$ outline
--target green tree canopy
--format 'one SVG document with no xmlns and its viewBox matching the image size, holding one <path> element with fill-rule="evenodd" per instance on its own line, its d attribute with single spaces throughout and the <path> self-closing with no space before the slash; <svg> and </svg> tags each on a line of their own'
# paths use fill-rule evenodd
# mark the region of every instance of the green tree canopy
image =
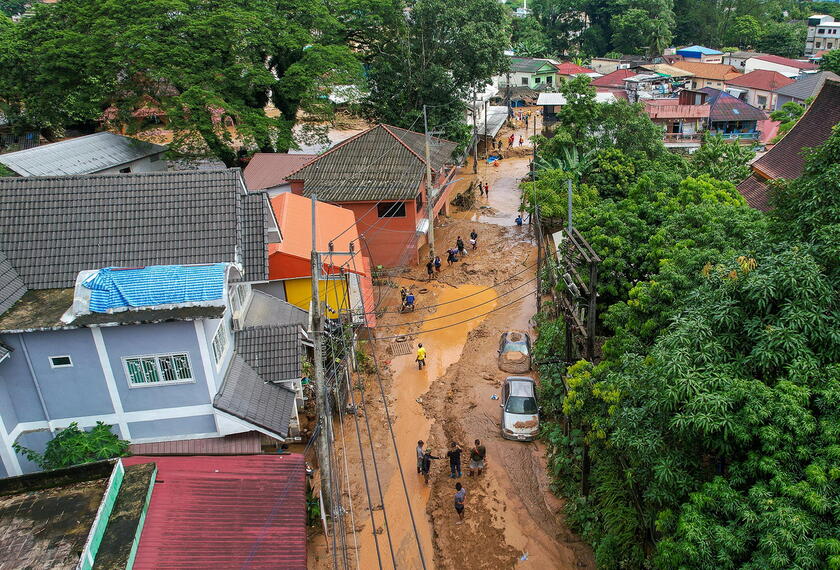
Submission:
<svg viewBox="0 0 840 570">
<path fill-rule="evenodd" d="M 820 69 L 824 71 L 830 71 L 840 75 L 840 49 L 836 49 L 824 54 L 821 58 L 820 65 Z"/>
<path fill-rule="evenodd" d="M 758 47 L 761 51 L 785 57 L 794 58 L 801 56 L 804 49 L 807 27 L 800 23 L 774 23 L 767 27 L 764 34 L 758 43 Z"/>
<path fill-rule="evenodd" d="M 53 439 L 49 441 L 43 454 L 36 452 L 17 443 L 13 445 L 15 451 L 22 454 L 45 470 L 58 469 L 127 455 L 129 442 L 118 438 L 111 430 L 111 426 L 99 421 L 89 432 L 79 428 L 77 422 L 72 422 L 68 427 L 60 430 L 56 433 Z"/>
</svg>

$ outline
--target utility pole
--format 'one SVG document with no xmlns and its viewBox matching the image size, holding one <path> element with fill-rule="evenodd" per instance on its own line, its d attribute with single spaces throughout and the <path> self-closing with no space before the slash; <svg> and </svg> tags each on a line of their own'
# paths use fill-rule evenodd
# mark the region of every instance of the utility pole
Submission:
<svg viewBox="0 0 840 570">
<path fill-rule="evenodd" d="M 484 105 L 484 141 L 485 146 L 484 148 L 486 156 L 488 153 L 487 149 L 488 137 L 488 112 L 489 100 L 485 100 Z"/>
<path fill-rule="evenodd" d="M 316 227 L 316 208 L 317 198 L 316 193 L 313 189 L 311 196 L 311 312 L 314 348 L 314 360 L 316 399 L 316 409 L 321 429 L 317 441 L 317 448 L 320 470 L 322 495 L 327 503 L 327 511 L 332 513 L 331 509 L 333 506 L 331 457 L 329 443 L 331 418 L 328 414 L 327 393 L 323 362 L 323 326 L 320 308 L 319 282 L 320 278 L 320 255 L 317 250 Z"/>
<path fill-rule="evenodd" d="M 474 135 L 475 142 L 474 147 L 474 156 L 473 173 L 477 175 L 478 151 L 478 142 L 477 119 L 477 113 L 475 104 L 477 99 L 477 92 L 475 92 L 474 97 L 472 108 L 473 119 Z"/>
<path fill-rule="evenodd" d="M 432 171 L 430 157 L 430 135 L 428 127 L 427 109 L 425 104 L 423 110 L 425 141 L 426 182 L 427 216 L 429 223 L 428 233 L 429 253 L 430 257 L 434 257 L 435 252 L 434 235 L 434 200 L 436 197 L 433 191 L 433 185 Z"/>
</svg>

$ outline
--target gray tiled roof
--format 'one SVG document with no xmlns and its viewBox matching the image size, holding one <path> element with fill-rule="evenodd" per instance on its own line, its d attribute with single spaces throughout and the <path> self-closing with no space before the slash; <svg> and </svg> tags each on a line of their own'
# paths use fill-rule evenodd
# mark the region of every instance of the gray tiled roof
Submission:
<svg viewBox="0 0 840 570">
<path fill-rule="evenodd" d="M 167 147 L 150 143 L 108 132 L 101 132 L 15 152 L 0 155 L 0 162 L 21 176 L 51 176 L 89 174 L 99 172 L 122 165 L 153 155 L 165 152 Z"/>
<path fill-rule="evenodd" d="M 296 172 L 289 175 L 287 180 L 304 180 L 304 195 L 310 196 L 314 190 L 320 200 L 331 202 L 342 202 L 414 199 L 425 176 L 424 134 L 385 125 L 379 125 L 338 145 Z M 439 169 L 450 160 L 457 144 L 441 139 L 433 139 L 430 155 L 430 161 L 433 169 Z"/>
<path fill-rule="evenodd" d="M 283 386 L 264 382 L 262 377 L 237 353 L 232 360 L 221 388 L 214 399 L 213 406 L 218 409 L 277 435 L 282 439 L 288 437 L 290 420 L 294 411 L 295 392 Z"/>
<path fill-rule="evenodd" d="M 264 252 L 266 238 L 264 200 L 246 196 L 238 169 L 228 170 L 50 177 L 0 178 L 0 246 L 11 266 L 0 263 L 1 282 L 12 283 L 16 277 L 8 269 L 14 269 L 28 289 L 72 288 L 79 270 L 115 266 L 231 262 L 242 259 L 247 280 L 267 279 L 267 258 L 256 251 L 261 239 Z"/>
<path fill-rule="evenodd" d="M 803 101 L 817 94 L 827 78 L 838 80 L 840 79 L 836 74 L 826 71 L 802 75 L 795 82 L 779 88 L 775 90 L 775 93 L 798 100 Z"/>
<path fill-rule="evenodd" d="M 19 299 L 26 293 L 26 288 L 18 273 L 8 260 L 4 252 L 0 248 L 0 314 L 4 313 Z"/>
<path fill-rule="evenodd" d="M 283 324 L 248 328 L 235 332 L 235 344 L 237 353 L 267 381 L 272 382 L 301 378 L 301 357 L 302 353 L 300 325 L 296 324 Z"/>
</svg>

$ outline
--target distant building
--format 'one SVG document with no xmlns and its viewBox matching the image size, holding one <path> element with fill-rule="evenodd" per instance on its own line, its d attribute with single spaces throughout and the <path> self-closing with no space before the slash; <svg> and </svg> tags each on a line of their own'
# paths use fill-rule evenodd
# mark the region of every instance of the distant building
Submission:
<svg viewBox="0 0 840 570">
<path fill-rule="evenodd" d="M 696 89 L 704 87 L 710 87 L 723 90 L 725 81 L 739 77 L 741 74 L 734 66 L 714 63 L 703 63 L 687 60 L 675 62 L 671 66 L 688 71 L 695 75 L 691 79 L 691 88 Z"/>
<path fill-rule="evenodd" d="M 807 100 L 815 96 L 820 90 L 827 79 L 835 81 L 840 81 L 840 76 L 832 72 L 826 71 L 822 72 L 803 74 L 794 82 L 775 90 L 776 100 L 775 109 L 780 109 L 786 102 L 793 102 L 801 104 L 805 104 Z"/>
<path fill-rule="evenodd" d="M 811 55 L 821 50 L 828 50 L 840 48 L 840 22 L 835 21 L 835 18 L 829 15 L 813 15 L 807 19 L 807 31 L 804 51 L 805 55 Z"/>
<path fill-rule="evenodd" d="M 789 132 L 766 154 L 751 164 L 752 174 L 738 185 L 738 189 L 751 207 L 764 211 L 771 210 L 769 183 L 778 179 L 793 180 L 801 177 L 805 163 L 804 150 L 822 145 L 831 136 L 832 130 L 840 121 L 840 82 L 831 78 L 826 78 L 813 103 Z"/>
<path fill-rule="evenodd" d="M 722 63 L 726 65 L 730 65 L 734 67 L 739 71 L 743 72 L 745 68 L 746 62 L 749 59 L 767 55 L 761 52 L 743 51 L 736 51 L 734 52 L 726 52 L 722 57 Z"/>
<path fill-rule="evenodd" d="M 700 91 L 682 90 L 677 98 L 655 99 L 644 100 L 645 111 L 652 121 L 663 128 L 665 146 L 669 148 L 682 148 L 692 150 L 699 148 L 702 140 L 702 133 L 706 128 L 712 107 L 706 101 L 708 94 Z"/>
<path fill-rule="evenodd" d="M 109 132 L 102 132 L 0 155 L 0 162 L 20 176 L 51 176 L 153 172 L 166 170 L 166 163 L 162 158 L 168 147 L 145 142 Z"/>
<path fill-rule="evenodd" d="M 765 70 L 777 72 L 787 77 L 793 78 L 807 71 L 816 71 L 819 67 L 812 63 L 783 57 L 774 55 L 761 55 L 747 60 L 744 69 L 745 73 L 749 73 L 757 70 Z"/>
<path fill-rule="evenodd" d="M 553 59 L 511 57 L 510 62 L 510 67 L 508 71 L 497 78 L 496 82 L 499 87 L 526 87 L 534 89 L 549 87 L 556 84 L 557 76 L 556 66 L 561 62 Z"/>
<path fill-rule="evenodd" d="M 706 94 L 710 109 L 707 130 L 712 133 L 722 135 L 725 139 L 736 140 L 745 144 L 753 144 L 761 137 L 758 128 L 758 123 L 767 119 L 767 115 L 764 111 L 749 104 L 723 91 L 711 88 L 703 88 L 698 91 Z"/>
<path fill-rule="evenodd" d="M 757 70 L 726 80 L 726 92 L 745 101 L 751 105 L 770 112 L 776 108 L 776 97 L 775 90 L 793 83 L 794 80 L 774 71 L 762 70 Z"/>
<path fill-rule="evenodd" d="M 702 46 L 696 45 L 675 50 L 676 54 L 683 57 L 685 60 L 706 63 L 722 63 L 723 52 Z"/>
<path fill-rule="evenodd" d="M 625 81 L 628 77 L 631 77 L 638 74 L 629 68 L 619 69 L 607 74 L 592 80 L 591 85 L 597 88 L 624 89 Z"/>
</svg>

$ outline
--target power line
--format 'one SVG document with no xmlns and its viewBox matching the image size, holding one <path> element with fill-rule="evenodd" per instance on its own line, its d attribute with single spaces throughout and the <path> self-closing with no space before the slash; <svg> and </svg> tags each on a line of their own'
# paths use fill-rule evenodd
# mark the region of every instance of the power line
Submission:
<svg viewBox="0 0 840 570">
<path fill-rule="evenodd" d="M 386 419 L 392 442 L 394 448 L 394 452 L 409 513 L 422 567 L 426 570 L 426 564 L 420 539 L 405 479 L 404 471 L 402 465 L 399 455 L 399 451 L 394 433 L 391 419 L 386 396 L 384 390 L 377 356 L 375 347 L 376 339 L 370 343 L 371 351 L 374 361 L 374 368 L 383 403 Z M 365 322 L 367 322 L 367 315 L 365 315 Z M 355 266 L 355 260 L 353 264 Z"/>
<path fill-rule="evenodd" d="M 518 289 L 536 280 L 538 278 L 534 277 L 512 288 L 506 292 L 500 294 L 492 298 L 467 308 L 463 309 L 447 314 L 416 321 L 404 323 L 398 323 L 386 325 L 378 325 L 378 328 L 389 328 L 402 327 L 425 323 L 431 321 L 447 318 L 461 314 L 495 301 L 504 296 L 509 294 Z"/>
</svg>

